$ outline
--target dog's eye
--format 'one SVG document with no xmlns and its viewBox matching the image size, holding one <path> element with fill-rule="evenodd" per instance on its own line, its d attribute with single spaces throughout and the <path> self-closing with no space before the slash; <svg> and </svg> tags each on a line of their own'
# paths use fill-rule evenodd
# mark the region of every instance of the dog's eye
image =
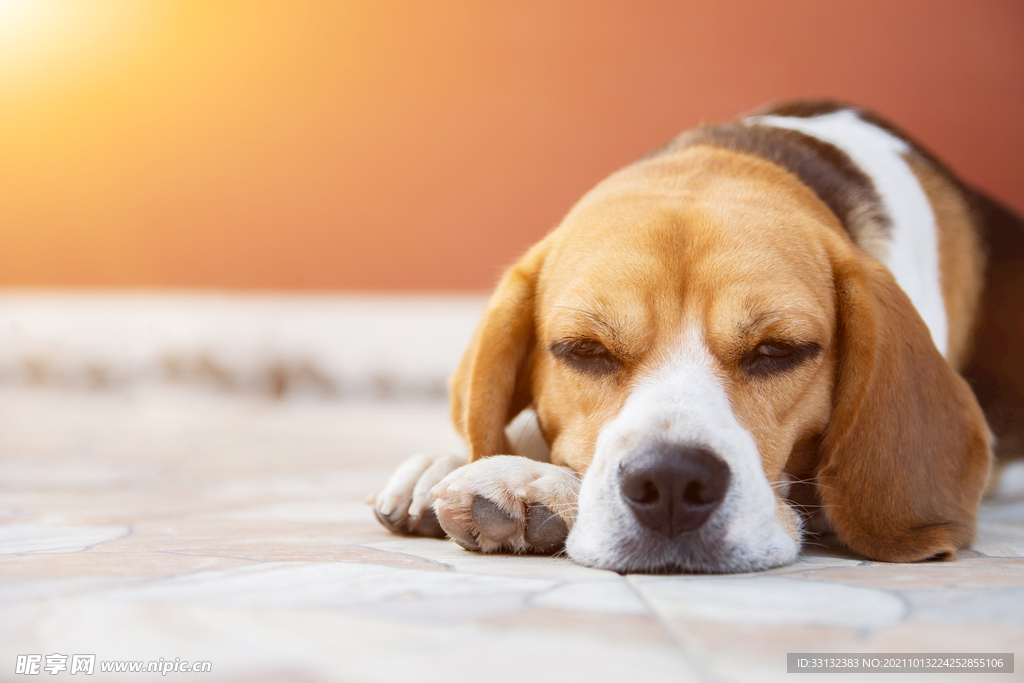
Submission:
<svg viewBox="0 0 1024 683">
<path fill-rule="evenodd" d="M 779 344 L 771 343 L 759 345 L 756 352 L 763 357 L 776 358 L 783 358 L 792 355 L 793 351 L 790 347 Z"/>
<path fill-rule="evenodd" d="M 608 352 L 603 345 L 595 341 L 581 341 L 571 347 L 570 353 L 581 358 L 590 358 L 608 355 Z"/>
<path fill-rule="evenodd" d="M 770 341 L 761 344 L 745 357 L 742 364 L 745 371 L 748 375 L 757 377 L 770 375 L 787 371 L 816 356 L 820 350 L 820 346 L 815 343 L 796 343 L 777 341 Z"/>
<path fill-rule="evenodd" d="M 608 351 L 606 347 L 598 341 L 589 339 L 573 339 L 553 343 L 550 348 L 551 353 L 575 370 L 588 374 L 599 375 L 611 374 L 621 367 L 620 361 Z"/>
</svg>

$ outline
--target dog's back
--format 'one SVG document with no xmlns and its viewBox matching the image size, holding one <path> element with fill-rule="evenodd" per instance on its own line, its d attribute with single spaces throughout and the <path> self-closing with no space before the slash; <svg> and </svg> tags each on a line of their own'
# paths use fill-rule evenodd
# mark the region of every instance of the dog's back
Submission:
<svg viewBox="0 0 1024 683">
<path fill-rule="evenodd" d="M 986 414 L 989 425 L 996 437 L 995 452 L 1001 460 L 1024 457 L 1024 221 L 1005 207 L 976 191 L 972 196 L 976 219 L 987 253 L 987 263 L 981 307 L 982 313 L 976 335 L 972 356 L 964 372 Z"/>
</svg>

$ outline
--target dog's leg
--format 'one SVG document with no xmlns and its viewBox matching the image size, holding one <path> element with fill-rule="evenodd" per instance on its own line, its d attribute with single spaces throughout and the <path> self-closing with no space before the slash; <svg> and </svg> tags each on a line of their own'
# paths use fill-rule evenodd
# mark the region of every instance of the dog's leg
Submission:
<svg viewBox="0 0 1024 683">
<path fill-rule="evenodd" d="M 430 493 L 430 489 L 452 472 L 466 464 L 466 458 L 462 456 L 435 453 L 414 455 L 401 464 L 382 489 L 368 499 L 378 520 L 391 531 L 400 534 L 444 538 L 445 534 L 438 521 L 432 506 L 434 500 Z"/>
<path fill-rule="evenodd" d="M 524 457 L 503 455 L 483 458 L 453 471 L 430 491 L 437 499 L 434 506 L 440 525 L 451 538 L 468 550 L 479 550 L 483 552 L 505 552 L 553 554 L 561 549 L 576 516 L 580 477 L 569 468 L 534 461 Z"/>
</svg>

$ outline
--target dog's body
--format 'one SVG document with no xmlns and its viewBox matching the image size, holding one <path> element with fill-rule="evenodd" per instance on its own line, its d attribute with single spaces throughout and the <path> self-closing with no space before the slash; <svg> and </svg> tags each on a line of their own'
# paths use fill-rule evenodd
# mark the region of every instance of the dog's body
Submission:
<svg viewBox="0 0 1024 683">
<path fill-rule="evenodd" d="M 751 571 L 786 564 L 799 552 L 807 510 L 819 512 L 844 545 L 870 558 L 900 562 L 952 556 L 972 542 L 977 506 L 989 472 L 993 440 L 981 408 L 988 412 L 1001 445 L 1020 450 L 1024 431 L 1024 360 L 1013 352 L 1024 339 L 1024 233 L 1011 215 L 968 190 L 926 152 L 870 113 L 828 102 L 800 102 L 775 107 L 728 124 L 697 128 L 604 181 L 577 203 L 562 223 L 505 274 L 452 381 L 452 418 L 469 446 L 469 460 L 448 455 L 415 456 L 401 467 L 373 501 L 380 521 L 397 532 L 451 537 L 470 550 L 553 552 L 563 546 L 581 564 L 623 571 Z M 513 455 L 504 427 L 526 407 L 532 407 L 550 451 L 550 464 Z M 994 246 L 986 267 L 985 240 Z"/>
</svg>

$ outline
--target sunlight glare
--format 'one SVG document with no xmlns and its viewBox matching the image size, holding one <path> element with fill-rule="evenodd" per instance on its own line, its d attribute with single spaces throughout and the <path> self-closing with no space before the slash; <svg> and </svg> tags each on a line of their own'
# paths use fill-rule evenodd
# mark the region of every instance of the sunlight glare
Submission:
<svg viewBox="0 0 1024 683">
<path fill-rule="evenodd" d="M 73 80 L 98 68 L 131 59 L 132 53 L 143 47 L 159 12 L 154 11 L 163 3 L 123 0 L 0 0 L 0 84 L 7 90 L 26 86 L 34 88 L 61 81 Z"/>
<path fill-rule="evenodd" d="M 47 12 L 53 8 L 42 2 L 35 2 L 31 0 L 0 0 L 0 49 L 5 54 L 12 53 L 16 50 L 22 50 L 32 42 L 33 37 L 45 23 Z"/>
</svg>

